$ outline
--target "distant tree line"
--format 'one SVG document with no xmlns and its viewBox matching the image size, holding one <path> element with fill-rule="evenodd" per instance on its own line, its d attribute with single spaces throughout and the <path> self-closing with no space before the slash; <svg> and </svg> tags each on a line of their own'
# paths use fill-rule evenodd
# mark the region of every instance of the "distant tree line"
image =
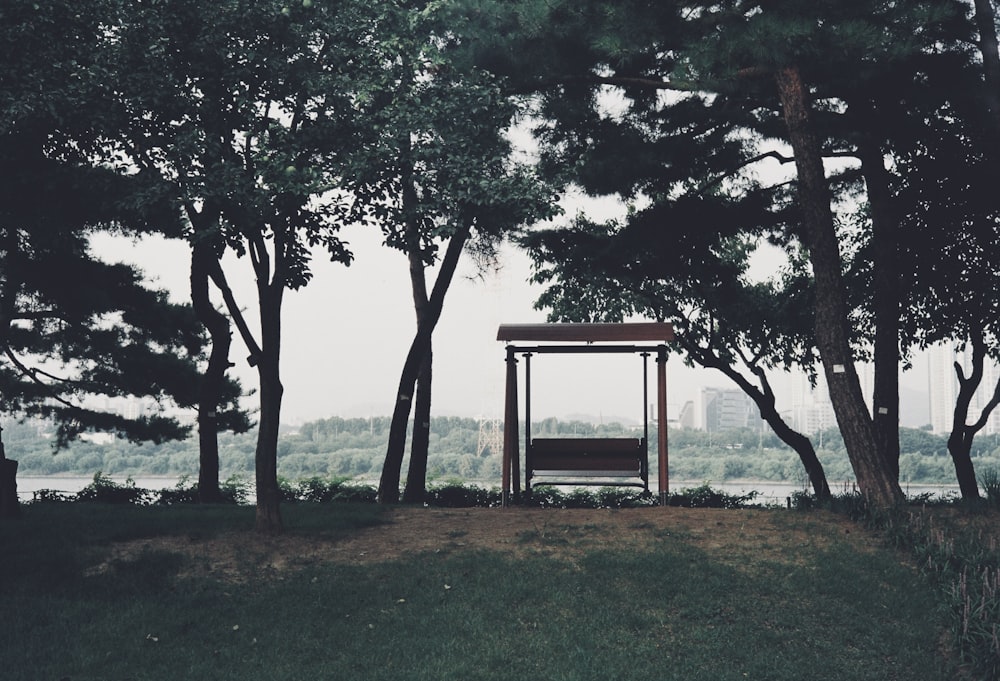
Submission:
<svg viewBox="0 0 1000 681">
<path fill-rule="evenodd" d="M 9 449 L 20 458 L 23 475 L 79 475 L 140 476 L 197 477 L 199 457 L 197 437 L 158 444 L 133 444 L 119 440 L 103 443 L 80 440 L 59 451 L 52 451 L 52 428 L 37 422 L 5 425 Z M 670 429 L 670 477 L 675 480 L 719 482 L 740 479 L 807 483 L 797 453 L 770 431 L 745 428 L 712 433 L 691 429 Z M 353 418 L 334 417 L 306 423 L 298 427 L 283 426 L 278 445 L 279 477 L 294 481 L 316 476 L 376 481 L 380 474 L 391 423 L 391 417 Z M 431 418 L 429 442 L 428 475 L 431 480 L 457 480 L 490 484 L 500 479 L 501 455 L 485 447 L 480 451 L 480 424 L 477 419 L 451 416 Z M 954 476 L 945 436 L 918 429 L 902 428 L 901 435 L 900 481 L 904 484 L 953 484 Z M 220 435 L 220 471 L 223 479 L 253 475 L 255 438 L 253 433 Z M 615 422 L 604 424 L 549 418 L 533 424 L 533 434 L 541 436 L 610 437 L 637 431 L 635 427 Z M 816 435 L 817 450 L 833 484 L 852 479 L 852 471 L 841 436 L 835 428 Z M 1000 469 L 1000 440 L 994 437 L 979 439 L 972 453 L 981 471 Z M 656 433 L 651 433 L 650 452 L 656 454 Z M 652 454 L 650 462 L 655 472 L 656 457 Z"/>
</svg>

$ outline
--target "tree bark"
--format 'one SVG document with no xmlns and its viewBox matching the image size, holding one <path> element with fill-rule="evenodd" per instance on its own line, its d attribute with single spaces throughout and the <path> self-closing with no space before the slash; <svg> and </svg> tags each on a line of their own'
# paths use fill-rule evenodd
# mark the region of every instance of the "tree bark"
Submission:
<svg viewBox="0 0 1000 681">
<path fill-rule="evenodd" d="M 263 534 L 278 534 L 283 528 L 280 510 L 280 491 L 277 481 L 277 449 L 283 388 L 280 378 L 281 309 L 285 282 L 278 273 L 281 267 L 280 259 L 275 266 L 274 282 L 269 282 L 270 262 L 263 239 L 255 240 L 248 238 L 247 243 L 257 280 L 258 305 L 260 313 L 261 343 L 258 345 L 236 300 L 218 260 L 206 261 L 212 281 L 220 292 L 232 319 L 250 353 L 248 362 L 258 369 L 260 405 L 257 446 L 255 454 L 256 502 L 256 531 Z M 280 239 L 275 238 L 275 251 L 281 253 Z"/>
<path fill-rule="evenodd" d="M 422 503 L 426 495 L 426 476 L 428 464 L 431 407 L 432 371 L 432 361 L 433 357 L 432 342 L 428 340 L 426 352 L 416 384 L 416 397 L 414 405 L 414 420 L 411 438 L 410 457 L 403 497 L 405 503 Z"/>
<path fill-rule="evenodd" d="M 886 509 L 903 501 L 902 491 L 890 465 L 878 448 L 852 356 L 847 333 L 847 311 L 844 299 L 840 252 L 830 202 L 829 189 L 823 168 L 820 147 L 810 120 L 808 96 L 797 67 L 786 67 L 776 72 L 775 77 L 797 169 L 799 202 L 802 213 L 803 241 L 808 251 L 816 286 L 815 335 L 838 424 L 861 492 L 872 505 Z"/>
<path fill-rule="evenodd" d="M 953 417 L 952 428 L 948 441 L 948 450 L 951 455 L 963 500 L 979 500 L 980 495 L 973 463 L 971 459 L 971 450 L 975 435 L 984 428 L 991 413 L 1000 402 L 1000 381 L 994 388 L 993 395 L 981 411 L 975 423 L 967 424 L 970 405 L 982 381 L 987 354 L 986 341 L 981 330 L 970 333 L 970 342 L 972 346 L 971 371 L 967 377 L 960 363 L 954 364 L 959 387 Z"/>
<path fill-rule="evenodd" d="M 411 344 L 401 374 L 397 391 L 397 397 L 390 425 L 389 437 L 378 490 L 378 499 L 381 504 L 398 503 L 402 463 L 404 458 L 407 429 L 413 398 L 414 388 L 429 340 L 430 331 L 419 328 Z"/>
<path fill-rule="evenodd" d="M 3 444 L 0 440 L 0 519 L 11 519 L 20 517 L 21 510 L 17 494 L 17 485 L 16 478 L 18 466 L 18 461 L 6 458 Z"/>
<path fill-rule="evenodd" d="M 423 280 L 423 270 L 421 265 L 419 278 L 415 275 L 414 261 L 411 255 L 411 280 L 414 284 L 414 297 L 418 321 L 417 330 L 406 357 L 398 386 L 385 458 L 379 485 L 378 496 L 380 503 L 395 503 L 399 501 L 399 488 L 407 429 L 417 381 L 425 358 L 430 352 L 432 334 L 442 312 L 445 295 L 452 281 L 462 251 L 471 231 L 471 224 L 464 224 L 450 239 L 430 297 L 423 296 L 427 305 L 420 305 L 419 282 Z"/>
<path fill-rule="evenodd" d="M 227 371 L 231 365 L 229 361 L 231 338 L 229 319 L 213 306 L 209 297 L 209 280 L 211 264 L 215 257 L 207 243 L 196 241 L 192 247 L 191 284 L 192 305 L 199 319 L 208 332 L 211 340 L 210 359 L 203 375 L 199 392 L 198 405 L 199 466 L 198 495 L 200 503 L 216 503 L 223 500 L 219 485 L 218 409 Z"/>
<path fill-rule="evenodd" d="M 899 439 L 899 364 L 900 312 L 901 304 L 899 267 L 899 223 L 890 189 L 889 175 L 885 167 L 881 146 L 868 135 L 862 134 L 858 149 L 872 214 L 873 242 L 873 287 L 872 294 L 875 327 L 874 342 L 874 385 L 872 405 L 873 429 L 876 445 L 889 465 L 891 474 L 898 480 L 900 448 Z"/>
<path fill-rule="evenodd" d="M 966 501 L 974 501 L 981 498 L 975 471 L 971 456 L 971 450 L 975 433 L 966 427 L 953 427 L 947 442 L 948 451 L 952 459 L 962 499 Z"/>
<path fill-rule="evenodd" d="M 759 389 L 738 371 L 709 351 L 681 342 L 690 357 L 702 366 L 719 370 L 731 380 L 747 395 L 752 399 L 759 409 L 761 416 L 777 436 L 797 453 L 810 481 L 814 494 L 818 500 L 827 500 L 832 496 L 823 467 L 809 438 L 795 430 L 785 422 L 776 408 L 775 395 L 762 371 L 753 369 L 762 385 Z"/>
<path fill-rule="evenodd" d="M 280 510 L 281 497 L 277 479 L 277 451 L 283 390 L 279 370 L 280 348 L 280 313 L 283 288 L 279 285 L 269 285 L 258 283 L 261 315 L 261 353 L 258 368 L 260 387 L 260 415 L 258 429 L 258 438 L 255 455 L 256 491 L 256 532 L 264 534 L 276 534 L 282 532 L 283 526 Z"/>
</svg>

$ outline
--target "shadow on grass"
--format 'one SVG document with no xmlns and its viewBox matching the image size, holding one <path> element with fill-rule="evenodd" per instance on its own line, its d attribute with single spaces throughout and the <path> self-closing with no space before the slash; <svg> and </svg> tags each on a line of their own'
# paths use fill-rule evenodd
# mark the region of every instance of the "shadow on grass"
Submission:
<svg viewBox="0 0 1000 681">
<path fill-rule="evenodd" d="M 793 563 L 763 559 L 746 571 L 692 545 L 683 535 L 662 537 L 650 551 L 593 551 L 565 561 L 537 556 L 516 560 L 494 553 L 429 554 L 371 566 L 317 565 L 274 579 L 238 584 L 177 577 L 179 557 L 151 550 L 122 570 L 84 577 L 88 558 L 114 537 L 152 531 L 166 520 L 141 510 L 61 508 L 61 512 L 34 511 L 21 523 L 0 526 L 5 554 L 0 609 L 18 616 L 0 618 L 6 679 L 209 678 L 247 681 L 313 678 L 447 680 L 530 678 L 551 679 L 685 679 L 936 679 L 934 594 L 927 584 L 888 553 L 859 553 L 845 544 L 807 550 Z M 336 533 L 379 520 L 353 505 L 287 509 L 286 524 L 295 533 Z M 171 533 L 214 532 L 251 527 L 253 517 L 229 508 L 171 516 Z M 38 568 L 50 553 L 64 565 Z"/>
</svg>

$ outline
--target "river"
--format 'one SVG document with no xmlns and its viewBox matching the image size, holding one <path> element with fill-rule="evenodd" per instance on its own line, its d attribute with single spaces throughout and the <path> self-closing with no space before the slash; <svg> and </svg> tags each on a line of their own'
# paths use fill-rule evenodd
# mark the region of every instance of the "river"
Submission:
<svg viewBox="0 0 1000 681">
<path fill-rule="evenodd" d="M 796 492 L 804 489 L 800 483 L 746 480 L 738 481 L 707 482 L 712 488 L 732 495 L 743 495 L 755 490 L 758 494 L 753 503 L 757 505 L 785 505 L 787 499 Z M 35 492 L 45 489 L 72 494 L 77 493 L 93 481 L 93 476 L 18 476 L 18 497 L 23 501 L 31 501 Z M 959 496 L 958 485 L 904 485 L 903 489 L 909 498 L 926 493 L 936 497 Z M 158 490 L 175 487 L 180 479 L 172 476 L 139 476 L 133 478 L 136 486 L 143 489 Z M 694 481 L 676 480 L 670 482 L 670 489 L 675 492 L 683 489 L 697 487 L 706 481 Z M 836 494 L 852 489 L 849 483 L 831 483 L 832 491 Z M 496 482 L 477 481 L 469 483 L 485 487 L 498 486 Z M 124 483 L 128 476 L 106 476 L 118 484 Z M 655 479 L 651 483 L 651 489 L 655 493 Z M 374 485 L 378 482 L 364 481 Z M 252 477 L 248 476 L 247 480 L 252 481 Z"/>
</svg>

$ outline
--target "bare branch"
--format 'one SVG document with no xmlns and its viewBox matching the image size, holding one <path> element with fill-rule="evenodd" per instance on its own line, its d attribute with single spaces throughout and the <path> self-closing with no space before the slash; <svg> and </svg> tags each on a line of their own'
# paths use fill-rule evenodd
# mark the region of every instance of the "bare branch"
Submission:
<svg viewBox="0 0 1000 681">
<path fill-rule="evenodd" d="M 5 346 L 4 350 L 5 354 L 14 366 L 37 385 L 45 390 L 52 399 L 72 409 L 79 408 L 64 399 L 50 386 L 39 379 L 37 374 L 42 373 L 57 380 L 61 380 L 38 370 L 30 368 L 23 364 L 17 356 L 13 352 L 9 346 Z"/>
</svg>

